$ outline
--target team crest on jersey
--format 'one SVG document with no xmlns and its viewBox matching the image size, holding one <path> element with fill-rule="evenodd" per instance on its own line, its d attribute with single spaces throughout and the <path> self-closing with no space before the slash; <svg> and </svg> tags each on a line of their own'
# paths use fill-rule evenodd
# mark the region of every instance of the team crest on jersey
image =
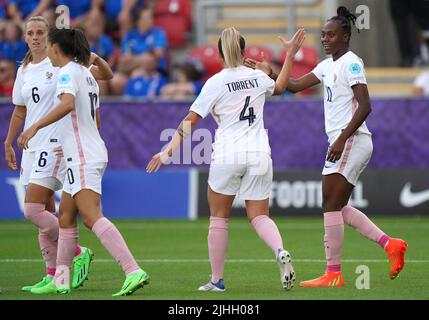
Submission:
<svg viewBox="0 0 429 320">
<path fill-rule="evenodd" d="M 53 78 L 53 73 L 49 72 L 46 72 L 46 78 L 47 80 L 51 80 L 52 76 Z"/>
<path fill-rule="evenodd" d="M 351 74 L 357 74 L 361 73 L 361 68 L 359 64 L 355 63 L 354 63 L 349 66 L 349 70 Z"/>
<path fill-rule="evenodd" d="M 333 82 L 335 83 L 337 79 L 337 75 L 335 73 L 333 77 Z"/>
<path fill-rule="evenodd" d="M 61 84 L 66 84 L 70 82 L 71 80 L 71 78 L 69 74 L 62 74 L 59 80 L 60 85 Z"/>
</svg>

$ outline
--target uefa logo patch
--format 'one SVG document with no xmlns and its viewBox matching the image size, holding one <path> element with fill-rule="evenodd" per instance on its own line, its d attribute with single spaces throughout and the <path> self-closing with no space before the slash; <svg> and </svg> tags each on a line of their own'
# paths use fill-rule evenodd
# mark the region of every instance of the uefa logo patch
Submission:
<svg viewBox="0 0 429 320">
<path fill-rule="evenodd" d="M 361 68 L 359 64 L 355 63 L 354 63 L 349 66 L 349 70 L 351 74 L 357 74 L 361 73 Z"/>
<path fill-rule="evenodd" d="M 70 82 L 71 78 L 69 74 L 62 74 L 59 80 L 60 85 L 61 84 L 66 84 Z"/>
</svg>

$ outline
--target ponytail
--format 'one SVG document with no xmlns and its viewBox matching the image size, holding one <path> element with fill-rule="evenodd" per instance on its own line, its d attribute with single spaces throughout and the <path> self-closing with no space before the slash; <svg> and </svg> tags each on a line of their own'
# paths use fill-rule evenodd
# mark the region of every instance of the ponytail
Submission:
<svg viewBox="0 0 429 320">
<path fill-rule="evenodd" d="M 33 57 L 31 51 L 32 50 L 28 50 L 22 62 L 23 68 L 25 68 L 29 63 L 33 61 Z"/>
<path fill-rule="evenodd" d="M 236 29 L 233 27 L 222 30 L 221 36 L 218 41 L 218 49 L 224 63 L 227 68 L 232 68 L 240 66 L 242 62 L 245 45 L 245 40 Z"/>
<path fill-rule="evenodd" d="M 48 39 L 51 44 L 58 44 L 63 54 L 70 57 L 76 62 L 85 66 L 89 63 L 91 53 L 89 44 L 86 38 L 81 30 L 72 28 L 68 29 L 62 29 L 52 28 L 49 32 Z"/>
<path fill-rule="evenodd" d="M 77 29 L 74 29 L 74 40 L 73 38 L 74 44 L 74 56 L 76 61 L 81 64 L 85 66 L 89 64 L 90 57 L 91 53 L 90 46 L 87 39 L 81 30 Z"/>
</svg>

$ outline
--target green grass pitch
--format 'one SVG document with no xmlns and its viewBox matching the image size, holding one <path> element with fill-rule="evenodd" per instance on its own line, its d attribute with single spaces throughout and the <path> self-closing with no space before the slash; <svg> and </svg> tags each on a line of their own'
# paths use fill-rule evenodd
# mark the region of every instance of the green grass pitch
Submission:
<svg viewBox="0 0 429 320">
<path fill-rule="evenodd" d="M 376 244 L 368 240 L 349 227 L 345 226 L 345 238 L 342 267 L 346 286 L 341 288 L 303 288 L 298 286 L 299 281 L 311 279 L 324 273 L 323 219 L 275 217 L 286 247 L 292 255 L 297 278 L 294 288 L 288 292 L 282 289 L 279 279 L 279 272 L 272 252 L 259 238 L 246 220 L 232 217 L 229 227 L 229 244 L 224 279 L 227 291 L 223 293 L 197 292 L 197 288 L 209 280 L 210 269 L 207 250 L 207 236 L 208 218 L 195 221 L 125 220 L 114 221 L 126 240 L 132 252 L 142 267 L 151 277 L 151 283 L 131 296 L 115 299 L 144 300 L 202 300 L 206 299 L 245 300 L 360 299 L 429 299 L 428 281 L 429 259 L 428 241 L 429 231 L 429 217 L 378 217 L 373 220 L 389 235 L 402 238 L 408 242 L 409 246 L 406 256 L 406 265 L 399 278 L 393 281 L 388 278 L 389 266 L 385 252 Z M 37 299 L 87 300 L 96 299 L 112 299 L 111 294 L 119 290 L 124 280 L 123 273 L 92 232 L 80 225 L 80 244 L 92 248 L 95 254 L 89 278 L 82 287 L 67 295 L 49 295 L 37 296 L 19 291 L 22 286 L 32 284 L 40 279 L 45 269 L 38 248 L 36 227 L 25 221 L 1 221 L 0 226 L 0 300 Z M 360 264 L 369 267 L 370 289 L 357 289 L 355 284 L 358 277 L 356 269 Z"/>
</svg>

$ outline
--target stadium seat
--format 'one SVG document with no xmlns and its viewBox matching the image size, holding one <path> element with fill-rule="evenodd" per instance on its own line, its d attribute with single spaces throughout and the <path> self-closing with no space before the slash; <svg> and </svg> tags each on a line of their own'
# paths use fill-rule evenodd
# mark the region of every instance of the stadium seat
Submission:
<svg viewBox="0 0 429 320">
<path fill-rule="evenodd" d="M 168 38 L 169 46 L 174 48 L 183 47 L 187 44 L 192 27 L 192 9 L 190 0 L 160 0 L 155 2 L 154 11 L 154 25 L 164 29 Z"/>
<path fill-rule="evenodd" d="M 306 46 L 302 46 L 296 55 L 295 59 L 291 73 L 291 78 L 298 78 L 310 72 L 317 66 L 319 57 L 318 51 L 314 48 Z M 317 92 L 315 88 L 309 88 L 301 92 L 301 95 L 312 95 Z M 286 58 L 287 54 L 285 50 L 281 50 L 279 57 L 279 61 L 282 65 Z"/>
<path fill-rule="evenodd" d="M 246 45 L 245 53 L 245 57 L 260 61 L 262 58 L 262 51 L 265 55 L 265 59 L 269 64 L 272 60 L 273 56 L 272 50 L 267 47 L 259 45 Z"/>
<path fill-rule="evenodd" d="M 205 70 L 205 74 L 204 81 L 205 81 L 209 78 L 223 69 L 223 64 L 218 52 L 217 46 L 213 45 L 205 45 L 207 46 L 202 46 L 194 48 L 189 55 L 200 60 L 204 66 Z"/>
</svg>

